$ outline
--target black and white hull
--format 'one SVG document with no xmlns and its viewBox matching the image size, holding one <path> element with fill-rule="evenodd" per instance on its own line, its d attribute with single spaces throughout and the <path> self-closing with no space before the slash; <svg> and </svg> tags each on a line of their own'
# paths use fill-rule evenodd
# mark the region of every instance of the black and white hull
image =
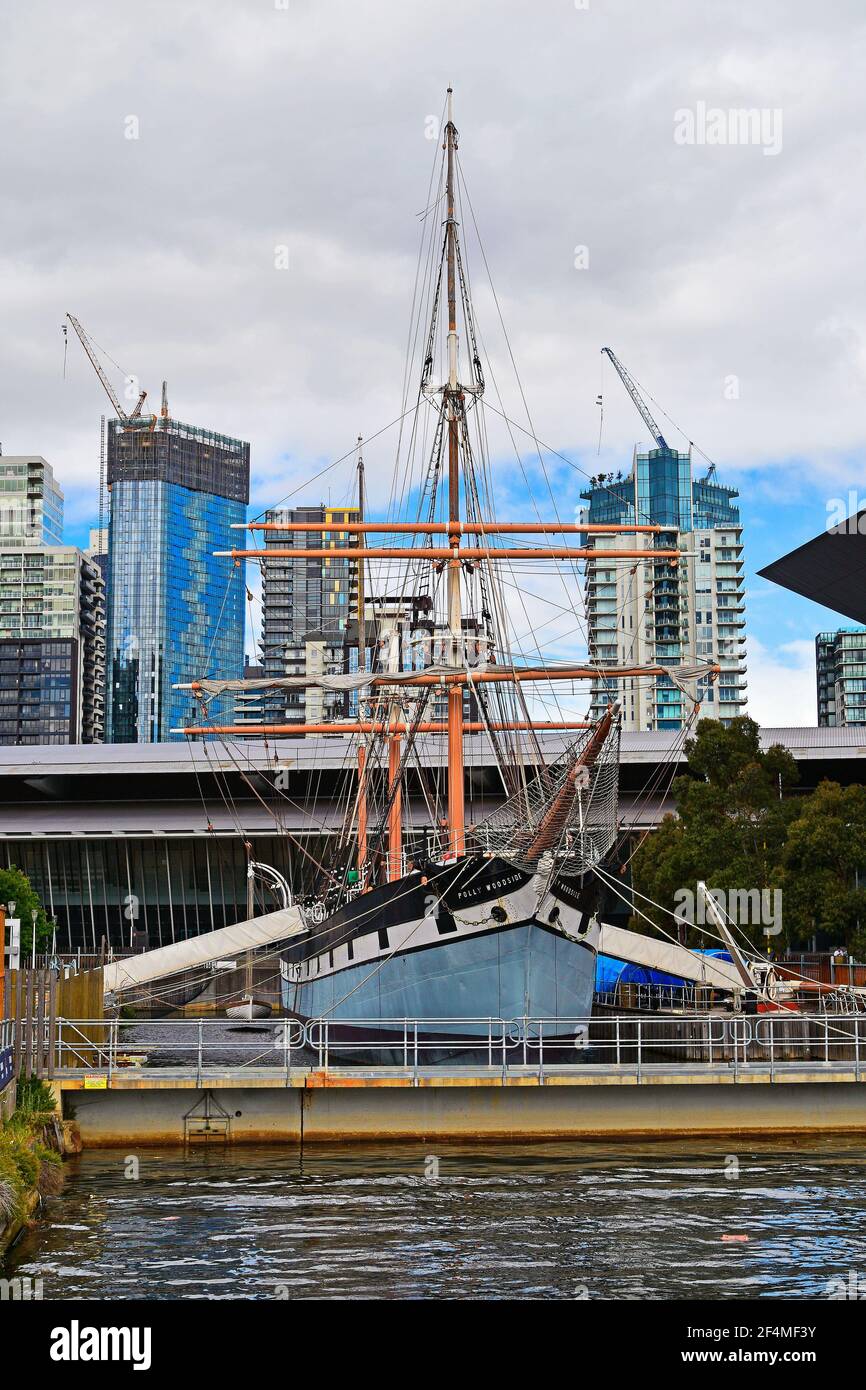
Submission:
<svg viewBox="0 0 866 1390">
<path fill-rule="evenodd" d="M 545 1037 L 562 1036 L 573 1043 L 577 1020 L 589 1019 L 593 994 L 599 929 L 591 911 L 592 890 L 576 879 L 547 880 L 548 876 L 529 873 L 500 859 L 471 856 L 446 864 L 434 865 L 356 897 L 323 923 L 308 939 L 286 950 L 281 966 L 283 1003 L 288 1012 L 302 1020 L 327 1019 L 331 1046 L 339 1040 L 361 1052 L 364 1040 L 378 1044 L 380 1061 L 395 1061 L 386 1045 L 415 1034 L 403 1026 L 406 1020 L 423 1020 L 422 1038 L 427 1060 L 433 1060 L 436 1042 L 464 1040 L 469 1047 L 487 1045 L 492 1021 L 545 1020 Z"/>
</svg>

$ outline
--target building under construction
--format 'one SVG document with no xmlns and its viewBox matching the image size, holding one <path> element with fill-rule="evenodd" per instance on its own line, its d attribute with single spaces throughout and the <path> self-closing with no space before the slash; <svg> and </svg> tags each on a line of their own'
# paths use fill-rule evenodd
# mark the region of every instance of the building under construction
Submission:
<svg viewBox="0 0 866 1390">
<path fill-rule="evenodd" d="M 210 493 L 247 505 L 249 495 L 249 444 L 209 430 L 189 425 L 168 417 L 150 417 L 109 421 L 107 445 L 107 482 L 111 489 L 116 483 L 152 481 L 171 483 L 194 491 Z"/>
<path fill-rule="evenodd" d="M 66 315 L 112 404 L 114 415 L 104 426 L 100 465 L 100 514 L 96 542 L 107 591 L 106 690 L 106 742 L 149 743 L 165 741 L 195 713 L 190 695 L 174 686 L 217 674 L 229 679 L 241 679 L 244 667 L 244 573 L 227 557 L 213 552 L 231 548 L 233 525 L 245 522 L 249 491 L 249 443 L 171 418 L 165 381 L 159 414 L 143 413 L 147 393 L 142 390 L 132 411 L 125 410 L 100 361 L 95 346 L 76 317 Z M 105 486 L 110 496 L 105 557 Z"/>
</svg>

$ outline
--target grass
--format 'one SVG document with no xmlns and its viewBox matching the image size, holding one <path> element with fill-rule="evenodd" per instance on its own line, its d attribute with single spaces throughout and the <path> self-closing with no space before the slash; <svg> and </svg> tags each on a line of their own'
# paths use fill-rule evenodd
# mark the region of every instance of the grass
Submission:
<svg viewBox="0 0 866 1390">
<path fill-rule="evenodd" d="M 56 1104 L 53 1094 L 43 1081 L 35 1077 L 19 1079 L 15 1114 L 20 1116 L 39 1117 L 40 1123 L 45 1123 L 55 1112 Z"/>
<path fill-rule="evenodd" d="M 36 1191 L 42 1196 L 55 1195 L 63 1186 L 63 1177 L 60 1155 L 43 1143 L 41 1136 L 45 1126 L 54 1116 L 56 1105 L 50 1090 L 36 1078 L 19 1080 L 16 1110 L 5 1125 L 0 1126 L 0 1229 L 26 1217 L 29 1197 Z"/>
</svg>

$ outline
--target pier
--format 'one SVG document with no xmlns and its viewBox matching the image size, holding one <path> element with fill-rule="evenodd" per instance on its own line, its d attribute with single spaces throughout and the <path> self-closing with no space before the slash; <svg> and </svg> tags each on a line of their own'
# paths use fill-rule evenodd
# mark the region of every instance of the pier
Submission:
<svg viewBox="0 0 866 1390">
<path fill-rule="evenodd" d="M 441 1052 L 444 1020 L 403 1020 L 388 1043 L 350 1042 L 342 1028 L 323 1019 L 304 1025 L 287 1018 L 233 1028 L 220 1021 L 59 1020 L 44 1078 L 55 1091 L 65 1117 L 76 1120 L 85 1147 L 201 1142 L 331 1143 L 373 1140 L 502 1141 L 557 1138 L 837 1132 L 866 1132 L 866 1016 L 708 1015 L 637 1019 L 633 1016 L 582 1020 L 448 1020 L 450 1030 L 476 1028 L 476 1036 L 454 1048 L 454 1060 L 431 1061 L 434 1048 Z M 424 1041 L 439 1028 L 439 1042 Z"/>
</svg>

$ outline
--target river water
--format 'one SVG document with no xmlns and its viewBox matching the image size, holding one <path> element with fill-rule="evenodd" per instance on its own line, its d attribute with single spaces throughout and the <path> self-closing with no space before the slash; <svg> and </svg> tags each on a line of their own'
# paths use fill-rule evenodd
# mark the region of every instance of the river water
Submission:
<svg viewBox="0 0 866 1390">
<path fill-rule="evenodd" d="M 17 1244 L 2 1273 L 42 1279 L 45 1299 L 501 1298 L 710 1299 L 823 1297 L 832 1279 L 866 1281 L 866 1143 L 822 1138 L 741 1144 L 713 1140 L 614 1144 L 588 1142 L 485 1147 L 430 1146 L 256 1147 L 91 1151 L 66 1164 L 66 1190 L 48 1203 L 46 1218 Z"/>
</svg>

